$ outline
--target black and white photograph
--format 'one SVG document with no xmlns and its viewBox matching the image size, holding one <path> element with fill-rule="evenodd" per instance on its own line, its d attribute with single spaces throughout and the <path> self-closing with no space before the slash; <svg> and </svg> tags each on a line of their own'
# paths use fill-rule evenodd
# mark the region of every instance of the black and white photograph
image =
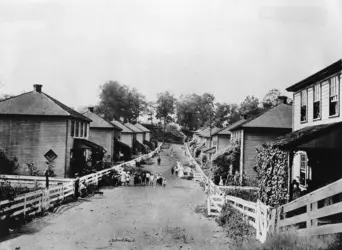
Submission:
<svg viewBox="0 0 342 250">
<path fill-rule="evenodd" d="M 29 0 L 0 0 L 0 250 L 218 250 L 342 250 L 342 2 L 338 0 Z"/>
</svg>

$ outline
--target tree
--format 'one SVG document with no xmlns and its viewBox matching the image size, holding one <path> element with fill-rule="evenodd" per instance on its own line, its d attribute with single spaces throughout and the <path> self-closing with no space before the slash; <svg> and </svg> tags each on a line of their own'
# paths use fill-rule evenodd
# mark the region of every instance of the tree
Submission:
<svg viewBox="0 0 342 250">
<path fill-rule="evenodd" d="M 280 90 L 276 89 L 271 89 L 264 97 L 262 103 L 264 109 L 268 109 L 277 105 L 278 103 L 278 97 L 282 95 L 281 94 Z"/>
<path fill-rule="evenodd" d="M 199 113 L 199 108 L 201 97 L 201 96 L 194 94 L 190 94 L 192 95 L 181 96 L 177 102 L 176 104 L 177 116 L 177 123 L 184 127 L 185 128 L 191 131 L 198 129 L 200 127 L 199 122 L 200 124 Z"/>
<path fill-rule="evenodd" d="M 219 127 L 225 127 L 223 126 L 228 125 L 232 124 L 240 119 L 240 116 L 238 110 L 238 105 L 236 104 L 216 103 L 216 108 L 214 122 L 214 126 Z"/>
<path fill-rule="evenodd" d="M 163 140 L 164 142 L 164 136 L 165 132 L 166 124 L 172 121 L 172 116 L 175 112 L 175 106 L 176 100 L 174 96 L 170 92 L 166 91 L 166 92 L 156 94 L 158 98 L 156 104 L 157 104 L 156 109 L 156 118 L 161 119 L 163 119 L 164 123 L 164 127 Z"/>
<path fill-rule="evenodd" d="M 257 111 L 259 108 L 259 102 L 258 98 L 257 98 L 253 96 L 247 96 L 244 101 L 240 104 L 239 111 L 240 115 L 245 115 L 250 112 L 253 111 Z"/>
<path fill-rule="evenodd" d="M 141 94 L 135 89 L 131 89 L 127 86 L 121 84 L 116 81 L 109 81 L 100 86 L 100 100 L 99 104 L 95 108 L 95 112 L 103 115 L 105 119 L 110 120 L 122 120 L 125 122 L 135 122 L 141 113 L 145 110 L 146 106 L 146 102 L 145 97 Z"/>
</svg>

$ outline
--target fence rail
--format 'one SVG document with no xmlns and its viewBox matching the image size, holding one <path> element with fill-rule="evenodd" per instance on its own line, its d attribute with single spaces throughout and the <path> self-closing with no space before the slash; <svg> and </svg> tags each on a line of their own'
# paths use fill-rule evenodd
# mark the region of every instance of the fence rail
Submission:
<svg viewBox="0 0 342 250">
<path fill-rule="evenodd" d="M 34 176 L 14 175 L 0 175 L 0 183 L 5 181 L 10 183 L 13 186 L 23 186 L 31 188 L 34 187 L 45 187 L 46 179 L 45 177 L 39 176 Z M 49 180 L 49 184 L 53 186 L 56 185 L 60 185 L 60 183 L 64 184 L 74 180 L 71 178 L 56 178 L 50 177 Z"/>
<path fill-rule="evenodd" d="M 49 187 L 49 189 L 42 189 L 32 192 L 21 195 L 17 197 L 12 200 L 6 200 L 0 201 L 0 220 L 2 220 L 9 217 L 13 217 L 21 215 L 26 216 L 33 215 L 42 211 L 48 209 L 53 206 L 57 205 L 61 202 L 66 198 L 74 194 L 74 183 L 75 179 L 67 179 L 68 181 L 62 184 Z M 129 161 L 98 172 L 81 177 L 80 180 L 81 181 L 85 180 L 88 185 L 93 184 L 97 185 L 99 180 L 100 180 L 105 176 L 112 172 L 112 170 L 116 168 L 121 166 L 126 165 L 134 166 L 136 162 L 140 162 L 141 160 L 151 158 L 155 154 L 160 152 L 161 143 L 154 151 L 150 153 Z M 36 179 L 37 177 L 28 178 L 23 176 L 23 179 Z M 49 178 L 50 181 L 53 178 Z"/>
<path fill-rule="evenodd" d="M 284 205 L 277 209 L 278 222 L 276 226 L 276 230 L 279 231 L 284 227 L 293 226 L 299 227 L 298 232 L 300 235 L 307 236 L 329 234 L 342 232 L 342 179 L 337 181 L 310 193 Z"/>
</svg>

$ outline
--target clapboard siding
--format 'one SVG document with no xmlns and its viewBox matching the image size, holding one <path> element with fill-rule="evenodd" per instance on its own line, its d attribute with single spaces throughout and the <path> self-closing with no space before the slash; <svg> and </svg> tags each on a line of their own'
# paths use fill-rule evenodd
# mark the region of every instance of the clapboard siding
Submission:
<svg viewBox="0 0 342 250">
<path fill-rule="evenodd" d="M 252 131 L 244 130 L 244 145 L 243 150 L 244 148 L 243 157 L 243 170 L 247 176 L 252 178 L 256 177 L 256 173 L 253 168 L 255 165 L 256 147 L 277 137 L 291 131 L 292 130 L 284 131 Z"/>
<path fill-rule="evenodd" d="M 132 148 L 133 138 L 133 134 L 131 133 L 121 133 L 121 141 L 126 144 Z"/>
<path fill-rule="evenodd" d="M 227 147 L 230 143 L 230 135 L 224 136 L 219 135 L 218 138 L 218 150 L 221 150 Z"/>
<path fill-rule="evenodd" d="M 59 177 L 64 177 L 65 163 L 66 128 L 66 119 L 60 118 L 41 118 L 29 117 L 31 118 L 19 117 L 15 118 L 9 117 L 2 117 L 0 120 L 0 140 L 1 146 L 6 152 L 9 157 L 16 157 L 20 166 L 19 170 L 21 174 L 25 173 L 28 162 L 32 160 L 39 171 L 40 170 L 42 174 L 46 167 L 44 155 L 51 149 L 58 155 L 54 162 L 55 167 L 54 170 L 55 174 Z"/>
<path fill-rule="evenodd" d="M 143 133 L 137 133 L 136 136 L 137 141 L 141 143 L 143 143 Z"/>
<path fill-rule="evenodd" d="M 114 151 L 114 131 L 113 129 L 95 128 L 90 128 L 89 139 L 91 141 L 103 147 L 106 151 L 106 155 L 110 155 L 111 159 L 112 159 Z"/>
<path fill-rule="evenodd" d="M 319 120 L 313 120 L 313 90 L 314 84 L 306 88 L 308 91 L 308 122 L 302 123 L 300 121 L 300 109 L 301 103 L 300 98 L 300 94 L 302 90 L 294 93 L 293 101 L 294 109 L 293 118 L 294 124 L 293 131 L 309 126 L 338 122 L 342 121 L 342 116 L 340 115 L 333 117 L 329 117 L 329 80 L 325 79 L 325 80 L 321 82 L 321 114 L 322 118 Z M 342 89 L 339 85 L 340 94 L 339 103 L 339 109 L 341 112 L 341 99 Z M 340 86 L 341 84 L 341 78 L 340 80 Z"/>
</svg>

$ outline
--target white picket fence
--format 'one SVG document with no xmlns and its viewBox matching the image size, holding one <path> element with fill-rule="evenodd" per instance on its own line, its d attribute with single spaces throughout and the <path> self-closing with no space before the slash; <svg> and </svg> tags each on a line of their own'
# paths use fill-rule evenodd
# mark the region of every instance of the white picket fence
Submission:
<svg viewBox="0 0 342 250">
<path fill-rule="evenodd" d="M 20 215 L 24 216 L 33 215 L 41 212 L 60 203 L 66 198 L 74 194 L 74 179 L 69 179 L 68 183 L 59 184 L 61 185 L 50 186 L 49 189 L 43 189 L 21 195 L 17 197 L 12 200 L 8 200 L 0 201 L 0 221 L 8 217 L 15 217 Z M 136 162 L 150 158 L 155 154 L 160 152 L 161 143 L 154 151 L 148 154 L 139 157 L 128 162 L 126 162 L 108 169 L 102 170 L 96 173 L 91 174 L 81 177 L 80 181 L 86 180 L 85 181 L 87 185 L 92 184 L 97 185 L 99 181 L 105 176 L 112 172 L 112 170 L 118 167 L 125 165 L 131 166 L 135 166 Z"/>
<path fill-rule="evenodd" d="M 208 194 L 207 203 L 207 212 L 209 216 L 217 216 L 221 214 L 222 208 L 225 203 L 229 203 L 235 208 L 241 212 L 246 218 L 251 226 L 253 226 L 256 230 L 256 239 L 263 243 L 266 239 L 271 223 L 271 208 L 265 205 L 259 200 L 256 203 L 244 200 L 240 198 L 228 195 L 224 196 L 224 190 L 229 189 L 257 190 L 259 189 L 256 187 L 217 186 L 205 175 L 205 174 L 197 162 L 193 158 L 189 150 L 188 144 L 185 144 L 186 151 L 190 158 L 191 163 L 195 165 L 196 173 L 194 174 L 195 178 L 194 177 L 195 181 L 202 181 L 208 184 L 207 189 Z"/>
<path fill-rule="evenodd" d="M 14 175 L 0 175 L 0 183 L 3 182 L 9 182 L 12 186 L 16 187 L 18 186 L 31 188 L 36 187 L 40 188 L 38 187 L 45 188 L 46 178 L 41 176 L 34 176 Z M 74 180 L 71 178 L 54 178 L 50 177 L 49 180 L 49 184 L 52 186 L 63 184 L 67 183 Z"/>
</svg>

